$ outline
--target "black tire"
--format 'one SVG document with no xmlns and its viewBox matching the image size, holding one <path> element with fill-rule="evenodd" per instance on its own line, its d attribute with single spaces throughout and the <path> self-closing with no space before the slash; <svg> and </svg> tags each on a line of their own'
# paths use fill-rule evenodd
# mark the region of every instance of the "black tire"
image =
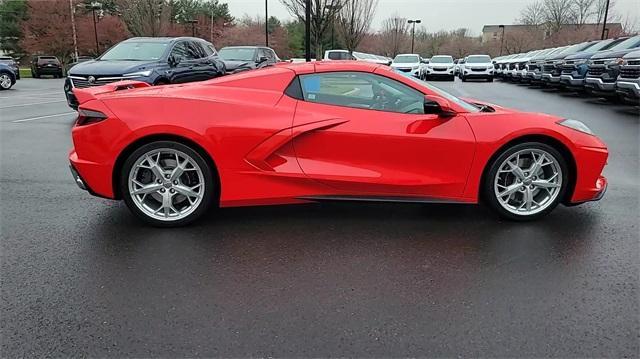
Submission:
<svg viewBox="0 0 640 359">
<path fill-rule="evenodd" d="M 466 82 L 467 80 L 465 76 L 461 76 L 461 80 L 462 82 Z"/>
<path fill-rule="evenodd" d="M 2 79 L 8 79 L 8 87 L 6 84 L 4 88 L 2 84 L 1 86 L 0 84 L 0 90 L 7 90 L 11 89 L 15 82 L 15 79 L 11 73 L 7 71 L 0 71 L 0 76 L 4 78 Z M 4 81 L 1 83 L 5 83 Z"/>
<path fill-rule="evenodd" d="M 490 77 L 486 80 L 489 82 L 493 82 L 494 78 L 492 77 Z"/>
<path fill-rule="evenodd" d="M 538 219 L 548 214 L 562 201 L 566 194 L 568 183 L 570 182 L 569 173 L 566 160 L 562 154 L 555 148 L 549 145 L 538 142 L 527 142 L 514 145 L 505 149 L 492 161 L 488 164 L 488 168 L 482 181 L 481 194 L 483 201 L 496 213 L 503 218 L 515 221 L 529 221 Z M 538 149 L 546 151 L 556 159 L 562 172 L 563 181 L 558 194 L 554 200 L 543 210 L 537 213 L 528 215 L 518 215 L 509 211 L 502 206 L 496 197 L 493 184 L 497 173 L 501 164 L 510 156 L 515 153 L 525 149 Z"/>
<path fill-rule="evenodd" d="M 119 176 L 120 186 L 122 197 L 130 210 L 145 223 L 158 227 L 177 227 L 189 224 L 197 220 L 203 216 L 216 201 L 218 197 L 217 190 L 217 177 L 214 177 L 214 171 L 208 163 L 199 152 L 184 144 L 173 141 L 156 141 L 144 145 L 138 148 L 129 155 L 125 161 Z M 152 150 L 161 148 L 174 149 L 182 152 L 190 156 L 198 165 L 202 170 L 205 188 L 202 195 L 202 199 L 197 208 L 184 218 L 168 221 L 159 220 L 149 216 L 139 208 L 134 202 L 128 189 L 128 182 L 129 174 L 133 166 L 139 157 Z"/>
</svg>

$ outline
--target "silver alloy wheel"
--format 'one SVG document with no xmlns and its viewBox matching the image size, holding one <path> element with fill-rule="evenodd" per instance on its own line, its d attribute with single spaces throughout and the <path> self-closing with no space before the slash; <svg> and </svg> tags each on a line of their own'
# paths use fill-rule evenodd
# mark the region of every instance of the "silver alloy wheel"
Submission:
<svg viewBox="0 0 640 359">
<path fill-rule="evenodd" d="M 0 86 L 4 89 L 9 89 L 11 86 L 11 79 L 9 75 L 5 73 L 1 74 L 0 75 Z"/>
<path fill-rule="evenodd" d="M 546 209 L 555 201 L 559 194 L 562 186 L 563 176 L 562 169 L 557 159 L 548 152 L 541 149 L 534 148 L 530 149 L 524 149 L 514 153 L 502 162 L 494 179 L 494 190 L 497 200 L 504 209 L 514 214 L 524 216 L 536 214 Z"/>
<path fill-rule="evenodd" d="M 138 158 L 130 170 L 128 181 L 129 192 L 133 201 L 138 208 L 149 217 L 163 221 L 176 221 L 186 217 L 196 210 L 202 201 L 205 190 L 204 176 L 201 168 L 193 158 L 181 151 L 169 148 L 161 148 L 149 151 Z"/>
</svg>

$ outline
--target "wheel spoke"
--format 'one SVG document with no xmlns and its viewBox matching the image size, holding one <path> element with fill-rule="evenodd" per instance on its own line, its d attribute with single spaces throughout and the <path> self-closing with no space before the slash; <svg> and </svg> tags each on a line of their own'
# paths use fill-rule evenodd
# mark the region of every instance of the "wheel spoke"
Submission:
<svg viewBox="0 0 640 359">
<path fill-rule="evenodd" d="M 520 167 L 516 164 L 514 164 L 510 161 L 507 162 L 507 163 L 510 168 L 511 172 L 519 179 L 524 181 L 525 177 L 524 173 Z"/>
<path fill-rule="evenodd" d="M 561 186 L 560 184 L 556 182 L 552 182 L 548 180 L 535 180 L 537 181 L 533 181 L 532 184 L 537 187 L 544 188 L 558 188 Z"/>
<path fill-rule="evenodd" d="M 176 192 L 185 196 L 189 198 L 196 197 L 194 198 L 199 198 L 201 197 L 200 193 L 194 191 L 202 185 L 199 184 L 193 187 L 189 187 L 182 185 L 177 185 L 173 187 L 176 191 Z"/>
<path fill-rule="evenodd" d="M 498 194 L 498 197 L 502 198 L 506 196 L 512 196 L 510 195 L 516 192 L 521 188 L 522 184 L 516 183 L 509 186 L 505 188 L 507 189 L 503 191 Z"/>
<path fill-rule="evenodd" d="M 540 155 L 536 160 L 534 152 L 532 155 L 534 162 L 531 167 L 529 171 L 530 176 L 537 174 L 540 169 L 541 169 L 546 158 L 544 154 L 540 154 Z"/>
<path fill-rule="evenodd" d="M 136 189 L 131 193 L 134 195 L 147 194 L 157 192 L 164 187 L 160 184 L 154 183 L 147 185 L 141 185 L 141 187 L 137 189 Z"/>
</svg>

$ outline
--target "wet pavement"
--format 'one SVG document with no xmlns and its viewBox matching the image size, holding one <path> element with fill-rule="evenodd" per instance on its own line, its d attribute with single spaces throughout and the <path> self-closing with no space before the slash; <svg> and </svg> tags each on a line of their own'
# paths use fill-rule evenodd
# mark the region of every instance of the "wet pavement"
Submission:
<svg viewBox="0 0 640 359">
<path fill-rule="evenodd" d="M 479 206 L 352 203 L 224 209 L 211 212 L 206 219 L 190 227 L 170 230 L 144 226 L 132 216 L 123 203 L 95 198 L 76 188 L 66 165 L 73 117 L 63 99 L 61 79 L 23 79 L 12 90 L 0 92 L 0 107 L 1 353 L 2 357 L 35 356 L 168 357 L 205 356 L 243 357 L 252 356 L 322 357 L 331 356 L 385 357 L 427 356 L 638 357 L 640 256 L 639 227 L 639 117 L 637 109 L 565 93 L 497 82 L 434 83 L 459 95 L 473 97 L 509 107 L 549 113 L 582 120 L 609 144 L 611 156 L 605 172 L 611 184 L 604 200 L 572 208 L 558 207 L 548 218 L 532 223 L 508 223 Z"/>
</svg>

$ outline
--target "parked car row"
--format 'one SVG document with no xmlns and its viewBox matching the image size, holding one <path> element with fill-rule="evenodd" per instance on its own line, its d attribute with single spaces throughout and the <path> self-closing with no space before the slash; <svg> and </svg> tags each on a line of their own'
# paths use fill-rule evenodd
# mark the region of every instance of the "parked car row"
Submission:
<svg viewBox="0 0 640 359">
<path fill-rule="evenodd" d="M 619 98 L 632 103 L 637 104 L 640 98 L 640 35 L 635 36 L 583 42 L 578 44 L 554 48 L 536 50 L 525 53 L 515 54 L 495 58 L 493 62 L 496 75 L 506 80 L 510 81 L 537 84 L 567 88 L 576 91 L 585 91 L 597 96 L 613 99 Z"/>
</svg>

